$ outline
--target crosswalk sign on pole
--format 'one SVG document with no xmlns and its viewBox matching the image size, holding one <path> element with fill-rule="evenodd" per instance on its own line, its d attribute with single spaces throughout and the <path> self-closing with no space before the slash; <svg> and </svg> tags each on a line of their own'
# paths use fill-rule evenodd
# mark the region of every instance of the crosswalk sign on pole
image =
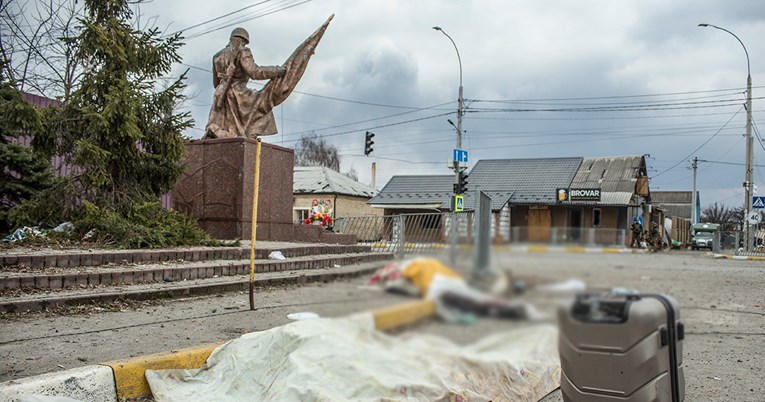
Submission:
<svg viewBox="0 0 765 402">
<path fill-rule="evenodd" d="M 454 212 L 460 212 L 464 211 L 464 196 L 460 195 L 455 195 L 454 200 Z"/>
<path fill-rule="evenodd" d="M 765 196 L 753 196 L 752 201 L 752 208 L 755 209 L 765 209 Z"/>
</svg>

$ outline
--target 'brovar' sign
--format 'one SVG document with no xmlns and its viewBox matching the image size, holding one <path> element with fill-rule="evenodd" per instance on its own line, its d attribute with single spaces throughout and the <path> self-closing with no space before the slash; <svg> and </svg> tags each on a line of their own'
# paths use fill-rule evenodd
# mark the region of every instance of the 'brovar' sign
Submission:
<svg viewBox="0 0 765 402">
<path fill-rule="evenodd" d="M 569 201 L 601 201 L 601 189 L 570 189 L 568 195 L 569 197 Z"/>
</svg>

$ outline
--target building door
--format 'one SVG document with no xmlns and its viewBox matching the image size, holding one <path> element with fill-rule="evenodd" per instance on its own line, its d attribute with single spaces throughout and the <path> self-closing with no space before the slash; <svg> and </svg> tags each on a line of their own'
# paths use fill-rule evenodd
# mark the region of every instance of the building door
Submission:
<svg viewBox="0 0 765 402">
<path fill-rule="evenodd" d="M 551 211 L 546 208 L 544 209 L 529 209 L 528 222 L 528 231 L 529 229 L 528 240 L 531 242 L 550 242 L 550 231 L 552 219 L 551 218 Z"/>
<path fill-rule="evenodd" d="M 582 210 L 578 208 L 576 209 L 569 209 L 569 219 L 567 231 L 567 238 L 572 241 L 577 241 L 581 240 L 582 232 Z"/>
</svg>

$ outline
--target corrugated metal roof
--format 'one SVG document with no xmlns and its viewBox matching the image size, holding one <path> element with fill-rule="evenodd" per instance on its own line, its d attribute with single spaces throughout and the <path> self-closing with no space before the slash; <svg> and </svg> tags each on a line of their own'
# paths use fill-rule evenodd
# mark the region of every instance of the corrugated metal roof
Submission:
<svg viewBox="0 0 765 402">
<path fill-rule="evenodd" d="M 550 204 L 556 202 L 556 188 L 568 188 L 584 158 L 578 157 L 560 158 L 505 159 L 489 160 L 479 160 L 470 173 L 468 180 L 468 187 L 472 190 L 479 189 L 489 192 L 513 193 L 508 201 L 513 204 Z"/>
<path fill-rule="evenodd" d="M 641 172 L 645 175 L 645 168 L 643 160 L 643 156 L 620 156 L 612 157 L 585 158 L 571 184 L 571 188 L 599 188 L 603 192 L 625 192 L 634 193 L 637 178 Z"/>
<path fill-rule="evenodd" d="M 358 182 L 346 176 L 326 167 L 295 167 L 293 179 L 293 194 L 335 194 L 365 197 L 371 198 L 375 195 L 376 191 L 371 187 Z"/>
<path fill-rule="evenodd" d="M 492 199 L 492 210 L 498 210 L 508 202 L 514 205 L 533 204 L 547 205 L 557 203 L 556 190 L 560 188 L 601 188 L 601 202 L 577 202 L 573 204 L 608 205 L 612 206 L 631 205 L 638 173 L 646 173 L 642 155 L 604 158 L 583 158 L 579 157 L 479 160 L 470 172 L 467 182 L 469 191 L 465 196 L 465 209 L 474 209 L 474 197 L 476 190 L 481 190 L 489 194 Z M 369 202 L 374 205 L 432 204 L 438 202 L 445 208 L 449 206 L 454 180 L 454 175 L 440 175 L 438 176 L 394 176 L 378 195 Z"/>
<path fill-rule="evenodd" d="M 669 217 L 674 217 L 687 219 L 691 219 L 691 213 L 692 211 L 690 202 L 687 204 L 657 204 L 658 207 L 663 209 L 666 211 L 665 215 Z"/>
<path fill-rule="evenodd" d="M 674 203 L 689 204 L 689 206 L 692 202 L 692 191 L 651 191 L 651 199 L 652 203 L 669 203 L 676 204 Z"/>
<path fill-rule="evenodd" d="M 667 216 L 689 219 L 691 218 L 692 200 L 692 191 L 651 191 L 651 202 L 658 207 L 665 209 Z"/>
<path fill-rule="evenodd" d="M 455 180 L 454 175 L 400 175 L 398 176 L 393 176 L 381 191 L 373 198 L 369 202 L 369 204 L 376 205 L 386 205 L 437 204 L 444 208 L 449 206 Z"/>
</svg>

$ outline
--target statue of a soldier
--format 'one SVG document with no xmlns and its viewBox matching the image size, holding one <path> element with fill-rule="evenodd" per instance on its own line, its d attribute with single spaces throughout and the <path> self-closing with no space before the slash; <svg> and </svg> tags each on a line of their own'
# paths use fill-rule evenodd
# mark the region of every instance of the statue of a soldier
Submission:
<svg viewBox="0 0 765 402">
<path fill-rule="evenodd" d="M 254 137 L 277 134 L 272 109 L 283 102 L 291 93 L 304 73 L 310 58 L 333 16 L 330 16 L 326 22 L 295 50 L 288 60 L 281 66 L 258 66 L 254 61 L 251 51 L 247 46 L 251 40 L 248 33 L 244 28 L 237 28 L 232 31 L 228 45 L 213 56 L 213 83 L 215 87 L 213 102 L 203 138 Z M 257 80 L 271 80 L 259 91 L 247 88 L 247 84 L 250 79 Z"/>
</svg>

